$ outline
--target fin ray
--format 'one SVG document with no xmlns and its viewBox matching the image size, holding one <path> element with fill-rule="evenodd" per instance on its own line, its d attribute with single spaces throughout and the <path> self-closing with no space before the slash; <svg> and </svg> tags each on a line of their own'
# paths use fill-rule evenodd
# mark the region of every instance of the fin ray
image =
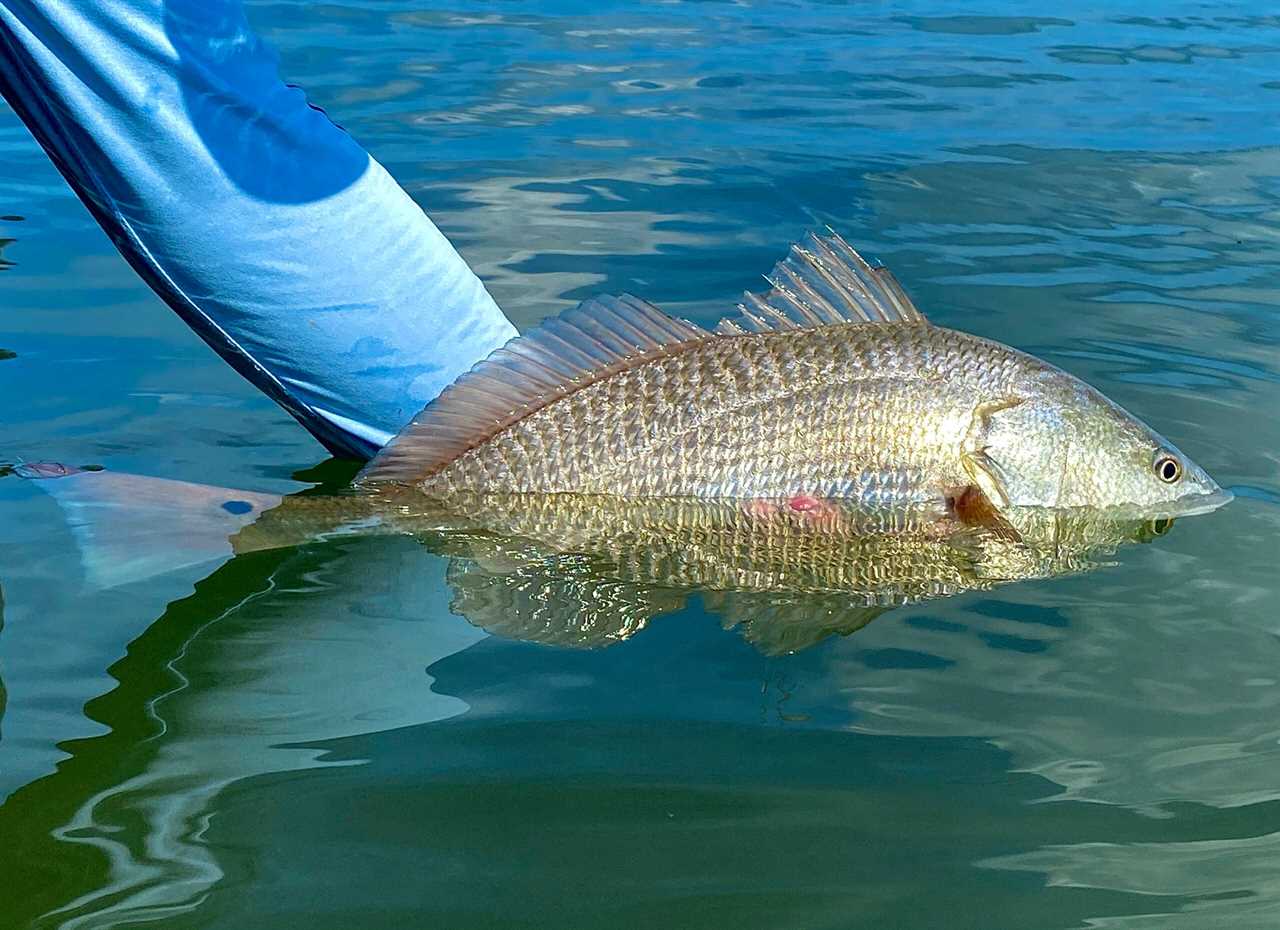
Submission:
<svg viewBox="0 0 1280 930">
<path fill-rule="evenodd" d="M 691 344 L 715 338 L 715 334 L 686 321 L 670 317 L 655 306 L 630 295 L 595 297 L 509 342 L 458 379 L 428 404 L 357 477 L 356 484 L 422 480 L 516 421 L 597 380 L 653 358 L 676 353 Z"/>
<path fill-rule="evenodd" d="M 818 326 L 855 322 L 883 323 L 896 322 L 928 322 L 887 268 L 872 266 L 837 234 L 833 232 L 828 236 L 810 235 L 804 243 L 796 244 L 767 278 L 772 287 L 764 294 L 747 292 L 738 307 L 740 315 L 723 321 L 715 328 L 722 335 L 814 328 Z"/>
<path fill-rule="evenodd" d="M 858 322 L 926 322 L 888 269 L 873 267 L 834 231 L 828 236 L 810 235 L 806 242 L 795 245 L 768 277 L 772 289 L 764 293 L 745 293 L 737 317 L 722 320 L 712 332 L 664 313 L 657 306 L 630 295 L 595 297 L 511 341 L 464 374 L 421 411 L 357 476 L 356 484 L 422 481 L 517 421 L 597 380 L 706 340 Z"/>
</svg>

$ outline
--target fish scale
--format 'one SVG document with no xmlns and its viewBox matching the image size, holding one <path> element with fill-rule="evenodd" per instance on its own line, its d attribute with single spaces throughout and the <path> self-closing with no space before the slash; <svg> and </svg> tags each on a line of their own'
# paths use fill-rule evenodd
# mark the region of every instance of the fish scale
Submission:
<svg viewBox="0 0 1280 930">
<path fill-rule="evenodd" d="M 949 486 L 967 483 L 960 458 L 973 414 L 975 396 L 1002 390 L 1012 368 L 1007 349 L 974 337 L 924 324 L 838 324 L 818 329 L 724 337 L 622 371 L 548 404 L 467 452 L 423 483 L 427 492 L 490 489 L 521 492 L 600 493 L 628 496 L 781 497 L 801 494 L 874 500 L 936 496 Z M 1021 367 L 1038 365 L 1023 355 Z"/>
</svg>

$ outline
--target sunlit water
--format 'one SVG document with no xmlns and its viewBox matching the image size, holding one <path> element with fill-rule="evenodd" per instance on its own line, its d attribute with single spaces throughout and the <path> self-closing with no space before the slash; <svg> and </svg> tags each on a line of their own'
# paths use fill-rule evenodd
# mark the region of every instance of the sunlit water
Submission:
<svg viewBox="0 0 1280 930">
<path fill-rule="evenodd" d="M 282 72 L 373 151 L 438 220 L 520 326 L 599 291 L 629 291 L 710 324 L 807 229 L 829 224 L 891 266 L 934 321 L 1007 341 L 1076 372 L 1159 429 L 1239 496 L 1225 511 L 1179 522 L 1166 538 L 1121 552 L 1114 567 L 899 609 L 792 655 L 765 655 L 743 632 L 751 617 L 726 615 L 697 598 L 606 649 L 567 649 L 489 634 L 451 612 L 445 562 L 409 538 L 352 539 L 249 555 L 104 592 L 85 591 L 72 539 L 54 502 L 32 483 L 0 478 L 0 565 L 5 627 L 0 639 L 0 926 L 343 927 L 1273 927 L 1280 923 L 1280 620 L 1276 604 L 1280 471 L 1280 19 L 1244 6 L 1166 3 L 1116 14 L 1111 6 L 988 4 L 980 17 L 929 5 L 512 3 L 453 8 L 415 0 L 252 3 L 252 20 L 282 52 Z M 288 491 L 349 478 L 290 419 L 242 383 L 138 283 L 9 111 L 0 113 L 0 460 L 45 458 L 255 490 Z"/>
</svg>

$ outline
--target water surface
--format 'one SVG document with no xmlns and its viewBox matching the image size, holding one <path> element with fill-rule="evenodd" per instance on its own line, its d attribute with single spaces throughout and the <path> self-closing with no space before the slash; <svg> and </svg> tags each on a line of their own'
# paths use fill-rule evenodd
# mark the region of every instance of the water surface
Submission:
<svg viewBox="0 0 1280 930">
<path fill-rule="evenodd" d="M 104 592 L 85 589 L 71 535 L 54 502 L 31 483 L 0 477 L 0 680 L 0 926 L 85 927 L 690 927 L 1259 928 L 1280 925 L 1280 644 L 1277 640 L 1280 410 L 1280 20 L 1253 4 L 990 5 L 965 12 L 935 4 L 513 2 L 465 7 L 410 0 L 249 3 L 251 20 L 281 52 L 281 71 L 367 146 L 435 217 L 521 327 L 599 291 L 630 291 L 710 324 L 807 230 L 829 224 L 892 268 L 933 321 L 1006 341 L 1078 373 L 1168 436 L 1240 498 L 1089 575 L 1011 586 L 889 612 L 858 632 L 782 656 L 755 648 L 742 621 L 697 599 L 607 649 L 566 649 L 489 634 L 451 612 L 445 562 L 409 538 L 352 539 L 247 555 Z M 289 418 L 238 380 L 137 281 L 9 111 L 0 108 L 0 460 L 48 459 L 276 493 L 349 479 Z"/>
</svg>

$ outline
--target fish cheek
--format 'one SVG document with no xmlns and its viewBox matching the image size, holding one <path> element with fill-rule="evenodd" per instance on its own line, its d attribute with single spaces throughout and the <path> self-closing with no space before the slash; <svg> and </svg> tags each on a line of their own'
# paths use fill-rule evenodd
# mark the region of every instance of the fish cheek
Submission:
<svg viewBox="0 0 1280 930">
<path fill-rule="evenodd" d="M 1067 474 L 1068 427 L 1055 405 L 1019 398 L 1009 398 L 981 406 L 976 413 L 970 448 L 975 450 L 965 456 L 964 465 L 974 482 L 999 506 L 1057 506 L 1063 497 Z"/>
</svg>

